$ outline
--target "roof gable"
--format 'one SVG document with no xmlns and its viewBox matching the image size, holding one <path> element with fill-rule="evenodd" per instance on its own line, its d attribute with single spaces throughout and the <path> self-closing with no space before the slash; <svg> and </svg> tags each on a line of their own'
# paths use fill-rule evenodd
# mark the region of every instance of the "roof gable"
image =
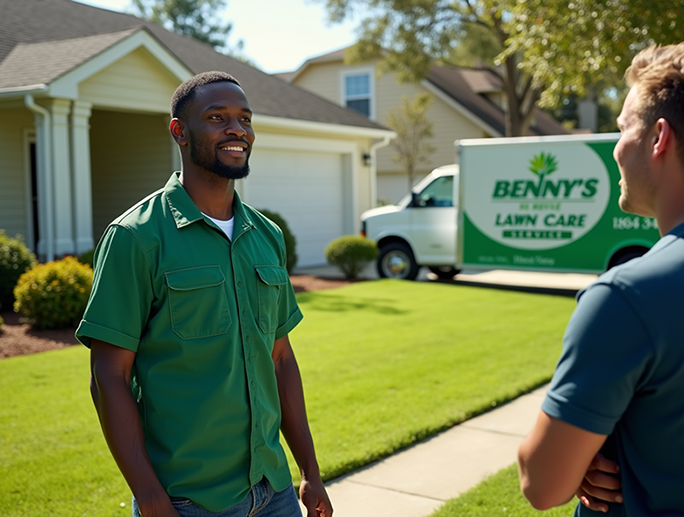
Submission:
<svg viewBox="0 0 684 517">
<path fill-rule="evenodd" d="M 238 78 L 247 93 L 251 106 L 255 113 L 271 116 L 384 130 L 384 127 L 351 110 L 339 106 L 303 89 L 260 71 L 242 62 L 219 53 L 206 44 L 166 30 L 162 27 L 126 14 L 114 12 L 67 0 L 0 0 L 0 66 L 19 44 L 33 44 L 84 38 L 92 36 L 117 33 L 137 28 L 142 26 L 187 69 L 194 73 L 212 70 L 225 70 Z M 76 80 L 80 66 L 73 67 L 58 65 L 60 69 L 51 71 L 61 79 L 72 73 L 71 79 Z M 73 91 L 66 88 L 61 93 L 72 95 Z M 15 83 L 6 86 L 20 89 L 20 85 Z M 12 66 L 13 74 L 17 74 L 16 63 Z M 27 52 L 33 49 L 23 49 L 18 52 Z M 72 42 L 75 46 L 80 47 L 78 42 Z M 85 67 L 83 73 L 90 73 Z"/>
<path fill-rule="evenodd" d="M 484 68 L 469 68 L 432 65 L 422 83 L 430 92 L 435 93 L 451 103 L 454 108 L 493 136 L 505 135 L 505 111 L 484 94 L 503 93 L 503 82 L 500 76 L 492 70 Z M 310 67 L 326 63 L 344 61 L 345 48 L 308 59 L 294 72 L 277 74 L 284 80 L 294 82 Z M 549 135 L 570 133 L 567 129 L 542 110 L 536 108 L 534 125 L 529 128 L 532 135 Z"/>
</svg>

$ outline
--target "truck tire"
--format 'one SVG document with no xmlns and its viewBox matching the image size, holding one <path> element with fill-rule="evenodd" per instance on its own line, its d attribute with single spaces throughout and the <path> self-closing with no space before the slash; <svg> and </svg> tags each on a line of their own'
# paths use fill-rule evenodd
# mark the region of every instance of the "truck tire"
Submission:
<svg viewBox="0 0 684 517">
<path fill-rule="evenodd" d="M 645 247 L 639 246 L 631 246 L 623 249 L 615 253 L 611 259 L 608 266 L 608 270 L 614 267 L 625 263 L 635 258 L 637 258 L 645 254 L 649 249 Z"/>
<path fill-rule="evenodd" d="M 416 262 L 412 252 L 406 244 L 395 242 L 381 246 L 377 264 L 377 269 L 378 273 L 381 278 L 391 278 L 409 280 L 415 280 L 418 274 L 420 267 Z"/>
<path fill-rule="evenodd" d="M 460 272 L 460 270 L 455 268 L 451 266 L 430 266 L 429 270 L 433 273 L 440 279 L 453 279 L 454 276 Z"/>
</svg>

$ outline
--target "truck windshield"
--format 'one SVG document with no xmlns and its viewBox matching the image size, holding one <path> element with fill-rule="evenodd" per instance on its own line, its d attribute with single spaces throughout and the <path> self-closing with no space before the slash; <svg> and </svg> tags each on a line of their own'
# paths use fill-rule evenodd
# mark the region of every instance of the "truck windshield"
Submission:
<svg viewBox="0 0 684 517">
<path fill-rule="evenodd" d="M 453 207 L 453 176 L 442 176 L 437 178 L 426 187 L 419 193 L 417 199 L 419 203 L 415 206 L 430 207 Z"/>
</svg>

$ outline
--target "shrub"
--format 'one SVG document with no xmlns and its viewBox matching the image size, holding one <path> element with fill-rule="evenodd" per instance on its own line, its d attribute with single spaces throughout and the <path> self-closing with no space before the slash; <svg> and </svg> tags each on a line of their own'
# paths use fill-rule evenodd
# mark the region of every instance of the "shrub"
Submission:
<svg viewBox="0 0 684 517">
<path fill-rule="evenodd" d="M 298 258 L 296 251 L 296 239 L 283 217 L 277 213 L 267 210 L 261 210 L 260 208 L 259 212 L 272 221 L 280 228 L 283 233 L 286 248 L 287 260 L 286 266 L 288 273 L 291 273 L 297 262 Z"/>
<path fill-rule="evenodd" d="M 378 254 L 378 250 L 376 242 L 359 236 L 350 235 L 348 236 L 343 236 L 333 241 L 326 247 L 325 252 L 326 258 L 329 263 L 338 267 L 345 275 L 349 279 L 355 279 L 368 263 L 374 260 Z"/>
<path fill-rule="evenodd" d="M 82 264 L 73 257 L 67 257 L 61 260 L 38 265 L 21 276 L 14 290 L 15 299 L 14 310 L 25 316 L 33 327 L 40 329 L 51 329 L 77 326 L 85 310 L 92 286 L 93 270 L 88 265 Z"/>
<path fill-rule="evenodd" d="M 92 249 L 92 250 L 84 252 L 78 256 L 78 260 L 80 263 L 88 265 L 92 268 L 93 268 L 94 264 L 94 249 Z"/>
<path fill-rule="evenodd" d="M 20 276 L 25 272 L 35 266 L 37 260 L 32 252 L 31 252 L 18 235 L 14 238 L 8 237 L 4 230 L 0 230 L 0 307 L 6 310 L 10 310 L 14 301 L 13 290 Z"/>
<path fill-rule="evenodd" d="M 0 315 L 0 333 L 2 333 L 2 328 L 4 324 L 4 321 L 2 317 Z"/>
</svg>

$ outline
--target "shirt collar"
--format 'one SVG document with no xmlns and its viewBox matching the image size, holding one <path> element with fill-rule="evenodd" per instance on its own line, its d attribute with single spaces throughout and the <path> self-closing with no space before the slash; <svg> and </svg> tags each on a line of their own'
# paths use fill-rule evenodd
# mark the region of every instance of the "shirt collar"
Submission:
<svg viewBox="0 0 684 517">
<path fill-rule="evenodd" d="M 174 172 L 165 185 L 164 190 L 168 205 L 176 225 L 179 229 L 196 222 L 205 220 L 204 216 L 192 200 L 179 180 L 180 172 Z M 234 194 L 233 209 L 235 220 L 234 235 L 235 237 L 241 233 L 255 227 L 245 210 L 242 202 L 236 190 Z"/>
</svg>

